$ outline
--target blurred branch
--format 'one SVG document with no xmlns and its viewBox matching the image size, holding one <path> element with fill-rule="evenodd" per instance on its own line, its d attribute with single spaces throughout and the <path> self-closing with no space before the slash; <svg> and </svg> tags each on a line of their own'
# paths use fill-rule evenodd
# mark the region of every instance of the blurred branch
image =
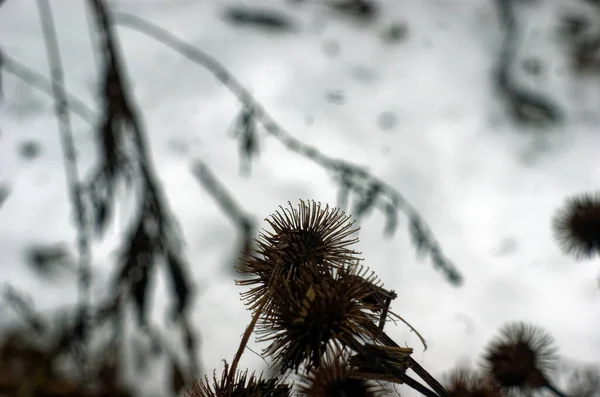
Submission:
<svg viewBox="0 0 600 397">
<path fill-rule="evenodd" d="M 347 179 L 351 181 L 348 185 L 352 190 L 356 190 L 359 186 L 369 185 L 369 189 L 375 192 L 370 199 L 370 205 L 375 204 L 381 196 L 387 196 L 387 202 L 406 215 L 412 222 L 419 224 L 420 250 L 429 252 L 430 256 L 437 268 L 441 270 L 452 284 L 459 286 L 462 282 L 462 277 L 451 261 L 444 256 L 440 246 L 430 229 L 414 207 L 394 188 L 371 174 L 361 167 L 341 159 L 334 159 L 325 155 L 316 149 L 296 139 L 274 120 L 259 103 L 234 77 L 225 67 L 204 52 L 184 42 L 165 30 L 147 21 L 135 16 L 123 13 L 115 13 L 115 20 L 118 24 L 132 28 L 164 44 L 193 62 L 200 65 L 211 73 L 237 97 L 244 106 L 253 110 L 253 116 L 259 120 L 269 134 L 277 139 L 288 149 L 305 157 L 338 176 L 345 175 Z M 390 212 L 383 212 L 386 216 Z"/>
<path fill-rule="evenodd" d="M 102 81 L 102 99 L 101 124 L 98 129 L 102 145 L 104 163 L 100 167 L 98 175 L 91 186 L 97 211 L 96 218 L 100 224 L 104 224 L 114 190 L 116 178 L 121 174 L 127 175 L 127 166 L 139 173 L 141 195 L 139 205 L 139 213 L 124 248 L 119 270 L 113 285 L 113 291 L 127 291 L 137 310 L 139 324 L 143 330 L 148 330 L 146 310 L 148 303 L 148 286 L 157 262 L 162 259 L 170 279 L 172 290 L 176 300 L 172 318 L 178 319 L 185 336 L 186 345 L 196 345 L 195 338 L 190 336 L 191 332 L 187 316 L 193 290 L 188 264 L 181 254 L 183 242 L 176 221 L 163 195 L 159 179 L 156 175 L 146 140 L 146 129 L 141 112 L 129 90 L 125 69 L 117 39 L 113 33 L 108 8 L 102 0 L 89 0 L 90 11 L 96 26 L 103 63 L 101 67 Z M 200 371 L 195 349 L 187 349 L 192 372 Z M 127 147 L 126 138 L 132 139 L 134 151 Z M 178 377 L 186 377 L 181 373 L 181 367 L 176 364 Z"/>
<path fill-rule="evenodd" d="M 515 60 L 517 49 L 518 29 L 516 17 L 512 4 L 512 0 L 495 0 L 496 5 L 501 24 L 504 26 L 505 34 L 494 76 L 496 86 L 507 102 L 513 118 L 522 123 L 540 126 L 559 123 L 563 118 L 562 111 L 555 103 L 540 95 L 523 89 L 516 84 L 510 74 L 510 70 Z"/>
<path fill-rule="evenodd" d="M 3 62 L 3 71 L 7 72 L 20 79 L 36 89 L 53 97 L 53 83 L 46 77 L 40 74 L 3 52 L 2 54 Z M 66 91 L 62 85 L 61 89 L 66 97 L 66 106 L 75 114 L 79 116 L 82 120 L 91 124 L 96 115 L 92 109 L 82 101 Z M 54 84 L 58 84 L 55 80 Z"/>
<path fill-rule="evenodd" d="M 37 4 L 52 78 L 52 90 L 55 102 L 55 109 L 62 144 L 66 176 L 75 213 L 77 233 L 77 241 L 79 258 L 78 281 L 79 304 L 78 315 L 78 321 L 81 325 L 80 334 L 76 335 L 82 344 L 81 348 L 85 350 L 85 344 L 87 337 L 88 305 L 90 300 L 91 266 L 91 256 L 88 227 L 82 194 L 79 184 L 79 179 L 74 141 L 69 112 L 67 107 L 68 99 L 64 89 L 64 80 L 62 63 L 51 8 L 48 0 L 37 0 Z M 85 353 L 81 357 L 81 370 L 86 372 Z"/>
<path fill-rule="evenodd" d="M 220 206 L 223 211 L 234 223 L 241 232 L 242 236 L 242 246 L 241 253 L 242 257 L 246 257 L 250 252 L 254 235 L 255 223 L 251 216 L 246 214 L 236 202 L 233 197 L 217 179 L 207 166 L 203 162 L 199 161 L 193 165 L 192 172 L 205 190 L 209 192 Z"/>
<path fill-rule="evenodd" d="M 10 189 L 8 186 L 4 185 L 0 185 L 0 209 L 7 198 L 10 194 Z"/>
<path fill-rule="evenodd" d="M 15 312 L 23 317 L 29 327 L 37 334 L 44 332 L 46 330 L 46 326 L 43 321 L 33 308 L 31 302 L 27 299 L 11 285 L 5 284 L 2 292 L 3 300 L 7 302 L 9 306 L 11 306 Z"/>
<path fill-rule="evenodd" d="M 194 164 L 192 170 L 193 174 L 203 186 L 215 199 L 227 216 L 241 229 L 246 230 L 252 229 L 254 223 L 251 217 L 245 213 L 235 201 L 233 197 L 227 192 L 225 188 L 216 178 L 207 166 L 203 162 L 199 161 Z"/>
</svg>

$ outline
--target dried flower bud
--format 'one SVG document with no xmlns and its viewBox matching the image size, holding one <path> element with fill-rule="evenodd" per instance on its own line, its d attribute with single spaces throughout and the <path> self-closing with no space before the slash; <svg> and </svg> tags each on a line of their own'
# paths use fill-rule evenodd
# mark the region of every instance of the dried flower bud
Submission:
<svg viewBox="0 0 600 397">
<path fill-rule="evenodd" d="M 555 235 L 565 253 L 573 255 L 576 259 L 589 258 L 596 254 L 600 254 L 600 193 L 594 194 L 585 194 L 578 196 L 569 198 L 564 208 L 557 211 L 552 223 Z"/>
<path fill-rule="evenodd" d="M 291 397 L 291 388 L 288 384 L 282 383 L 278 378 L 268 379 L 264 379 L 257 377 L 253 373 L 249 375 L 247 371 L 238 373 L 231 382 L 228 377 L 229 367 L 225 362 L 225 367 L 219 380 L 216 376 L 216 370 L 213 374 L 213 379 L 212 383 L 207 376 L 201 381 L 195 380 L 191 390 L 186 390 L 185 397 L 287 397 Z"/>
<path fill-rule="evenodd" d="M 445 387 L 448 393 L 448 397 L 503 397 L 500 388 L 490 379 L 476 372 L 466 368 L 460 368 L 452 371 L 444 378 L 446 378 Z"/>
<path fill-rule="evenodd" d="M 323 357 L 331 353 L 331 349 L 338 350 L 347 347 L 354 349 L 360 348 L 364 341 L 372 339 L 377 328 L 374 324 L 375 316 L 369 312 L 365 312 L 365 307 L 362 300 L 371 293 L 368 283 L 359 282 L 349 279 L 343 279 L 338 276 L 325 276 L 307 273 L 302 279 L 291 282 L 285 281 L 274 298 L 272 309 L 264 312 L 257 333 L 264 335 L 259 340 L 272 341 L 264 353 L 272 356 L 281 363 L 283 371 L 291 368 L 297 371 L 300 366 L 304 364 L 308 370 L 319 366 Z"/>
<path fill-rule="evenodd" d="M 305 378 L 301 381 L 299 390 L 301 394 L 307 397 L 377 397 L 382 395 L 384 391 L 382 387 L 376 383 L 367 380 L 358 375 L 347 362 L 343 354 L 339 354 L 334 359 L 325 361 L 320 367 L 313 371 Z"/>
<path fill-rule="evenodd" d="M 557 358 L 553 339 L 543 329 L 521 322 L 509 324 L 502 328 L 501 335 L 488 345 L 484 358 L 484 367 L 492 378 L 507 392 L 527 392 L 531 390 L 549 386 L 548 377 L 548 371 L 553 368 L 554 362 Z"/>
<path fill-rule="evenodd" d="M 272 226 L 273 232 L 264 231 L 259 237 L 255 254 L 241 260 L 237 270 L 241 273 L 248 275 L 249 279 L 236 281 L 238 285 L 251 285 L 251 289 L 241 295 L 252 309 L 260 307 L 265 300 L 270 301 L 272 292 L 283 284 L 284 279 L 290 281 L 300 278 L 301 273 L 309 269 L 320 274 L 329 274 L 346 263 L 358 261 L 357 253 L 348 247 L 359 239 L 348 237 L 358 229 L 352 229 L 353 224 L 345 214 L 338 209 L 330 210 L 327 205 L 324 209 L 313 201 L 310 206 L 302 200 L 296 210 L 291 206 L 275 213 L 266 221 Z"/>
</svg>

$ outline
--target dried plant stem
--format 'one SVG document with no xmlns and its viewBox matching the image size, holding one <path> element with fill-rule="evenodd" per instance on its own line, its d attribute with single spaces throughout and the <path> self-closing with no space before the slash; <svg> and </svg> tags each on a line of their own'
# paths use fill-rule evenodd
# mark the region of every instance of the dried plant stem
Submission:
<svg viewBox="0 0 600 397">
<path fill-rule="evenodd" d="M 88 316 L 88 305 L 90 300 L 91 256 L 88 227 L 83 199 L 80 188 L 75 148 L 68 109 L 68 99 L 64 89 L 64 80 L 62 64 L 59 50 L 55 26 L 53 22 L 52 11 L 48 0 L 36 0 L 43 32 L 48 59 L 51 71 L 53 96 L 55 100 L 55 110 L 58 122 L 64 158 L 65 170 L 69 190 L 76 215 L 77 240 L 79 259 L 78 281 L 79 295 L 78 299 L 79 305 L 80 337 L 84 342 L 86 335 Z M 85 352 L 81 357 L 82 371 L 86 373 Z"/>
<path fill-rule="evenodd" d="M 448 394 L 445 388 L 427 371 L 417 362 L 411 357 L 409 357 L 409 367 L 426 383 L 441 397 L 447 396 Z"/>
<path fill-rule="evenodd" d="M 2 53 L 3 66 L 2 64 L 3 71 L 11 74 L 25 82 L 31 86 L 48 95 L 54 97 L 53 88 L 59 83 L 55 80 L 52 82 L 42 75 L 18 61 L 9 56 L 5 53 Z M 82 101 L 76 97 L 68 93 L 62 85 L 59 85 L 67 100 L 66 106 L 84 121 L 91 124 L 96 115 L 92 109 Z"/>
<path fill-rule="evenodd" d="M 228 377 L 228 382 L 233 382 L 237 368 L 238 364 L 245 349 L 247 345 L 249 339 L 252 334 L 264 307 L 268 300 L 264 300 L 260 306 L 256 310 L 253 316 L 251 321 L 248 325 L 244 333 L 237 351 L 232 362 L 229 372 Z"/>
<path fill-rule="evenodd" d="M 441 397 L 444 397 L 448 395 L 447 390 L 427 371 L 417 362 L 410 356 L 407 356 L 407 361 L 409 369 L 410 368 Z M 380 335 L 381 341 L 386 345 L 396 347 L 401 347 L 385 333 L 381 331 Z"/>
<path fill-rule="evenodd" d="M 440 396 L 423 385 L 417 381 L 411 378 L 407 375 L 393 369 L 387 369 L 405 384 L 410 387 L 427 397 L 440 397 Z M 394 372 L 398 372 L 395 375 Z"/>
<path fill-rule="evenodd" d="M 217 179 L 206 165 L 202 161 L 198 161 L 192 166 L 192 171 L 194 175 L 208 192 L 215 198 L 223 211 L 238 227 L 244 231 L 252 228 L 253 222 L 252 218 L 246 214 L 239 204 L 235 201 L 233 197 Z"/>
</svg>

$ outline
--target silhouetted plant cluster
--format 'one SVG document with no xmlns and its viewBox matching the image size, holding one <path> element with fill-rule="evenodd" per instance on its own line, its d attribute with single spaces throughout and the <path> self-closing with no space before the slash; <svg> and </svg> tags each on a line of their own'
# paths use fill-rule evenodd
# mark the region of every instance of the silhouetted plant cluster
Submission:
<svg viewBox="0 0 600 397">
<path fill-rule="evenodd" d="M 364 266 L 351 246 L 357 242 L 350 217 L 340 210 L 302 201 L 297 207 L 281 208 L 266 220 L 272 230 L 264 230 L 259 236 L 255 250 L 241 262 L 237 270 L 246 277 L 236 283 L 250 288 L 240 295 L 253 314 L 231 366 L 226 365 L 220 378 L 197 380 L 187 392 L 187 397 L 224 396 L 287 396 L 292 394 L 292 380 L 298 381 L 300 395 L 311 397 L 376 396 L 386 393 L 385 383 L 404 384 L 429 397 L 509 397 L 528 396 L 545 389 L 560 397 L 588 397 L 600 392 L 597 369 L 590 368 L 577 371 L 567 386 L 570 394 L 561 391 L 556 381 L 556 369 L 559 358 L 553 338 L 540 327 L 521 321 L 506 324 L 495 338 L 486 345 L 479 370 L 460 367 L 449 372 L 445 377 L 445 388 L 411 357 L 412 348 L 399 346 L 383 331 L 386 319 L 403 319 L 389 308 L 396 294 L 383 288 L 377 277 Z M 596 196 L 584 196 L 569 200 L 567 209 L 558 211 L 553 224 L 560 240 L 576 257 L 600 253 L 600 246 L 597 242 L 600 235 L 600 201 Z M 258 336 L 258 341 L 269 343 L 263 350 L 263 357 L 270 358 L 280 369 L 280 376 L 269 379 L 251 377 L 246 383 L 248 371 L 237 371 L 237 364 L 253 330 Z M 427 386 L 407 375 L 410 368 L 425 382 Z M 572 251 L 577 245 L 582 251 Z"/>
<path fill-rule="evenodd" d="M 95 111 L 64 89 L 60 54 L 48 0 L 38 0 L 52 77 L 48 79 L 0 50 L 0 70 L 12 74 L 53 97 L 78 235 L 77 266 L 72 266 L 79 278 L 78 304 L 50 317 L 37 314 L 22 293 L 6 286 L 2 297 L 21 315 L 25 325 L 10 332 L 0 344 L 0 392 L 12 396 L 130 396 L 121 379 L 126 307 L 131 303 L 137 316 L 137 329 L 152 342 L 152 352 L 168 357 L 173 394 L 178 392 L 201 372 L 197 357 L 198 333 L 191 327 L 188 310 L 194 291 L 187 262 L 181 253 L 182 240 L 149 156 L 143 118 L 130 91 L 114 28 L 115 24 L 132 28 L 165 45 L 210 72 L 241 101 L 241 109 L 235 124 L 243 172 L 249 175 L 251 162 L 257 158 L 261 132 L 278 139 L 286 148 L 311 160 L 329 172 L 339 187 L 340 207 L 349 207 L 357 220 L 378 209 L 386 216 L 385 234 L 392 237 L 398 225 L 398 213 L 405 214 L 413 243 L 453 285 L 460 285 L 463 277 L 443 253 L 432 232 L 413 206 L 394 188 L 357 165 L 341 159 L 333 159 L 292 136 L 272 118 L 250 94 L 217 60 L 147 21 L 132 15 L 112 13 L 102 0 L 88 0 L 100 55 L 100 109 Z M 272 231 L 265 231 L 253 242 L 254 222 L 205 164 L 197 161 L 191 171 L 241 231 L 243 241 L 238 284 L 251 288 L 241 296 L 253 315 L 230 366 L 226 364 L 222 375 L 198 380 L 188 392 L 188 396 L 289 396 L 293 389 L 290 380 L 298 379 L 298 392 L 308 396 L 375 396 L 386 392 L 381 382 L 404 384 L 429 397 L 490 395 L 537 390 L 544 387 L 563 397 L 547 372 L 554 357 L 549 337 L 535 327 L 519 323 L 506 328 L 502 337 L 489 345 L 482 374 L 459 369 L 445 388 L 411 357 L 412 348 L 400 346 L 383 331 L 387 320 L 402 321 L 425 343 L 423 337 L 389 307 L 397 294 L 384 288 L 374 273 L 364 266 L 351 246 L 357 242 L 350 218 L 339 209 L 322 208 L 321 204 L 301 202 L 298 208 L 283 208 L 268 220 Z M 94 302 L 90 295 L 92 230 L 100 237 L 113 218 L 117 189 L 125 184 L 137 201 L 108 296 Z M 566 251 L 584 257 L 599 252 L 599 201 L 594 195 L 573 200 L 555 219 L 555 231 Z M 181 344 L 188 355 L 186 364 L 175 354 L 172 340 L 167 341 L 147 318 L 151 280 L 161 264 L 168 272 L 174 304 L 172 313 L 181 334 Z M 100 158 L 90 177 L 80 178 L 69 119 L 70 111 L 93 125 Z M 253 332 L 267 345 L 263 353 L 278 364 L 282 375 L 269 380 L 237 369 L 241 356 Z M 375 1 L 344 0 L 331 4 L 334 10 L 369 21 L 377 11 Z M 281 18 L 239 9 L 226 15 L 238 23 L 279 26 Z M 32 249 L 28 261 L 41 269 L 54 261 L 68 261 L 63 249 Z M 508 64 L 501 63 L 498 81 L 510 98 L 519 99 L 507 76 Z M 591 370 L 577 379 L 579 389 L 588 393 L 598 387 Z M 74 356 L 76 378 L 66 376 L 57 368 Z M 9 187 L 0 187 L 0 206 L 9 195 Z M 512 17 L 508 7 L 503 13 L 508 28 Z M 568 397 L 589 397 L 585 393 L 572 392 Z M 543 101 L 533 101 L 533 107 L 544 109 Z M 506 51 L 513 34 L 508 29 Z M 411 369 L 422 381 L 406 374 Z"/>
<path fill-rule="evenodd" d="M 303 375 L 301 390 L 307 395 L 340 396 L 344 394 L 375 395 L 382 390 L 375 381 L 386 381 L 407 385 L 430 397 L 445 397 L 446 390 L 410 356 L 413 349 L 399 346 L 383 330 L 387 318 L 405 321 L 388 307 L 397 294 L 383 288 L 374 273 L 361 264 L 361 260 L 351 246 L 358 241 L 350 217 L 340 210 L 301 201 L 296 210 L 290 203 L 289 208 L 281 208 L 267 220 L 272 230 L 261 232 L 253 253 L 245 257 L 237 268 L 244 278 L 237 283 L 250 288 L 240 295 L 253 314 L 231 366 L 227 366 L 219 379 L 197 381 L 187 395 L 194 397 L 242 395 L 290 395 L 292 386 L 285 383 L 285 377 L 263 380 L 252 377 L 246 382 L 247 371 L 237 372 L 238 363 L 252 332 L 256 332 L 259 341 L 269 343 L 262 353 L 278 364 L 282 375 Z M 405 373 L 410 367 L 431 389 Z M 265 389 L 258 394 L 254 390 L 258 383 Z"/>
<path fill-rule="evenodd" d="M 126 343 L 124 332 L 126 308 L 131 302 L 137 315 L 138 330 L 149 339 L 154 347 L 149 354 L 165 354 L 171 363 L 172 390 L 176 392 L 201 369 L 197 360 L 198 334 L 191 327 L 187 312 L 193 292 L 186 260 L 181 255 L 182 242 L 175 219 L 164 198 L 148 152 L 143 118 L 130 92 L 124 64 L 113 28 L 114 23 L 132 27 L 166 44 L 211 72 L 241 100 L 242 108 L 236 126 L 236 136 L 240 143 L 243 171 L 249 171 L 250 162 L 258 155 L 259 126 L 282 142 L 288 148 L 319 164 L 337 179 L 345 196 L 352 192 L 355 196 L 358 215 L 365 215 L 373 208 L 382 208 L 388 220 L 387 233 L 393 235 L 397 222 L 397 211 L 402 211 L 409 217 L 411 234 L 420 252 L 429 253 L 435 265 L 446 274 L 449 281 L 457 285 L 462 281 L 461 275 L 445 257 L 425 222 L 407 201 L 392 187 L 374 177 L 362 168 L 343 160 L 332 159 L 293 137 L 277 124 L 224 67 L 207 55 L 148 22 L 126 14 L 113 15 L 102 0 L 87 1 L 97 47 L 100 76 L 100 109 L 96 111 L 66 91 L 63 81 L 63 69 L 50 6 L 47 0 L 37 0 L 43 25 L 51 72 L 50 80 L 1 51 L 1 70 L 12 74 L 54 98 L 72 203 L 76 211 L 78 238 L 77 266 L 73 266 L 67 253 L 54 247 L 34 247 L 28 254 L 28 262 L 47 275 L 54 262 L 64 262 L 65 268 L 74 269 L 79 278 L 79 296 L 76 310 L 65 312 L 56 333 L 67 336 L 59 340 L 65 345 L 48 356 L 48 368 L 55 366 L 64 359 L 63 352 L 69 352 L 77 361 L 77 385 L 85 384 L 85 379 L 98 378 L 100 369 L 93 362 L 103 362 L 103 352 L 117 351 L 121 355 Z M 113 217 L 117 191 L 124 186 L 135 198 L 137 204 L 128 228 L 128 237 L 123 240 L 114 280 L 107 296 L 95 300 L 90 297 L 92 231 L 100 238 Z M 173 318 L 179 326 L 182 347 L 188 354 L 187 363 L 183 363 L 172 350 L 177 341 L 167 341 L 147 319 L 150 286 L 156 267 L 164 265 L 172 285 L 171 292 L 174 299 Z M 205 164 L 198 162 L 192 168 L 194 175 L 219 203 L 227 216 L 235 222 L 242 234 L 244 253 L 250 253 L 254 231 L 253 220 L 240 207 Z M 99 160 L 89 177 L 80 178 L 71 130 L 70 111 L 94 127 Z M 10 387 L 4 392 L 11 393 L 32 381 L 25 373 L 11 373 Z M 35 339 L 52 338 L 53 334 L 26 327 Z M 33 318 L 7 294 L 6 299 L 25 318 Z M 391 298 L 386 291 L 374 294 L 379 305 Z M 108 338 L 100 338 L 107 326 L 113 329 Z M 49 394 L 36 384 L 31 391 Z M 37 324 L 53 320 L 37 316 Z M 78 385 L 73 393 L 86 393 Z M 98 355 L 90 349 L 99 343 Z M 120 371 L 113 371 L 115 375 L 114 383 Z"/>
</svg>

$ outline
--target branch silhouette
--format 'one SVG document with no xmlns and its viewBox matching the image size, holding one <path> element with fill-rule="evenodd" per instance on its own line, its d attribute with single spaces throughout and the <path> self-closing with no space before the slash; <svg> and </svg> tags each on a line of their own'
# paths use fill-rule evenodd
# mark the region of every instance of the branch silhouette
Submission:
<svg viewBox="0 0 600 397">
<path fill-rule="evenodd" d="M 313 147 L 296 139 L 274 120 L 260 104 L 226 68 L 206 53 L 179 39 L 169 32 L 139 17 L 124 13 L 114 13 L 114 19 L 115 23 L 138 31 L 165 45 L 195 63 L 203 67 L 211 73 L 238 98 L 245 108 L 252 109 L 253 117 L 262 124 L 266 132 L 277 139 L 288 149 L 309 159 L 332 173 L 339 180 L 343 180 L 342 189 L 349 189 L 358 194 L 363 204 L 368 207 L 375 205 L 383 197 L 388 198 L 382 203 L 388 205 L 405 214 L 411 222 L 410 232 L 419 251 L 428 253 L 435 267 L 443 272 L 448 281 L 454 285 L 461 285 L 463 279 L 461 274 L 451 261 L 444 255 L 440 246 L 427 224 L 412 205 L 393 187 L 368 172 L 364 168 L 344 160 L 331 158 Z M 385 217 L 390 217 L 390 211 L 384 211 Z"/>
</svg>

